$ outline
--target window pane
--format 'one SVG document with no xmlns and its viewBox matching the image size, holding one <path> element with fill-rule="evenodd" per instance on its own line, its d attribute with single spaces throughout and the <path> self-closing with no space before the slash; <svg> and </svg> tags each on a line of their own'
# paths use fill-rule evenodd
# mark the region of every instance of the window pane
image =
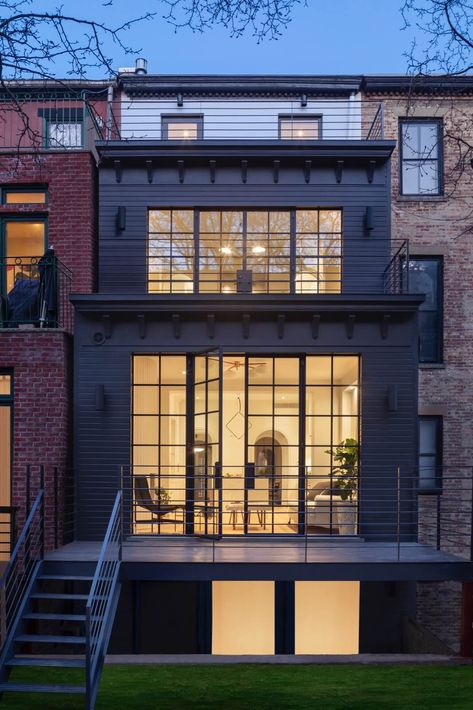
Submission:
<svg viewBox="0 0 473 710">
<path fill-rule="evenodd" d="M 436 454 L 437 444 L 437 423 L 435 419 L 420 419 L 420 429 L 419 433 L 420 437 L 419 446 L 420 450 L 420 454 Z"/>
<path fill-rule="evenodd" d="M 412 293 L 420 293 L 425 295 L 425 299 L 423 303 L 420 307 L 421 310 L 431 310 L 437 308 L 438 304 L 438 293 L 439 261 L 435 259 L 422 260 L 413 258 L 410 262 L 410 284 Z"/>
<path fill-rule="evenodd" d="M 421 362 L 434 362 L 438 360 L 440 355 L 439 350 L 440 338 L 439 317 L 437 313 L 433 312 L 419 312 L 420 345 L 419 358 Z"/>
<path fill-rule="evenodd" d="M 167 132 L 167 139 L 196 139 L 198 136 L 198 122 L 189 121 L 187 122 L 166 122 Z"/>
<path fill-rule="evenodd" d="M 47 202 L 46 193 L 43 191 L 33 192 L 22 192 L 6 191 L 5 196 L 5 204 L 25 204 L 27 203 L 42 204 Z"/>
<path fill-rule="evenodd" d="M 45 226 L 44 222 L 30 221 L 6 221 L 6 257 L 40 257 L 44 254 L 45 248 Z"/>
<path fill-rule="evenodd" d="M 49 147 L 57 148 L 74 147 L 82 147 L 82 124 L 78 123 L 48 123 L 47 134 Z"/>
<path fill-rule="evenodd" d="M 311 139 L 310 140 L 318 139 L 320 135 L 320 119 L 316 118 L 304 118 L 295 117 L 291 118 L 280 118 L 280 135 L 281 139 L 292 140 L 292 139 L 301 140 Z"/>
<path fill-rule="evenodd" d="M 11 375 L 7 374 L 0 374 L 0 395 L 10 395 L 11 393 Z"/>
</svg>

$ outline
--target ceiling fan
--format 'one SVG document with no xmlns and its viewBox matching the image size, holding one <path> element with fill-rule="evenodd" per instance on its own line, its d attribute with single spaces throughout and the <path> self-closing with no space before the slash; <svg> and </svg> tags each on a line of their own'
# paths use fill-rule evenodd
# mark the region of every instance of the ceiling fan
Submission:
<svg viewBox="0 0 473 710">
<path fill-rule="evenodd" d="M 225 372 L 229 372 L 233 371 L 238 372 L 240 368 L 244 368 L 244 362 L 240 360 L 228 361 L 230 360 L 223 360 L 224 365 L 229 365 Z M 266 362 L 253 362 L 248 365 L 250 370 L 254 370 L 267 364 Z M 218 358 L 209 358 L 217 362 Z"/>
</svg>

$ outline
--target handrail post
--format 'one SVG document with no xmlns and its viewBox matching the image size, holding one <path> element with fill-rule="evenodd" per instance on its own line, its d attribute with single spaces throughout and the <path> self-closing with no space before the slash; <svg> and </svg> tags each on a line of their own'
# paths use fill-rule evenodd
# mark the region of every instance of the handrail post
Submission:
<svg viewBox="0 0 473 710">
<path fill-rule="evenodd" d="M 40 466 L 40 491 L 42 491 L 41 505 L 40 518 L 40 559 L 44 559 L 45 537 L 45 469 L 43 463 Z"/>
<path fill-rule="evenodd" d="M 400 561 L 400 554 L 401 550 L 400 541 L 400 530 L 401 522 L 400 513 L 401 491 L 400 465 L 397 468 L 397 560 Z"/>
<path fill-rule="evenodd" d="M 31 465 L 27 463 L 26 468 L 26 503 L 25 520 L 27 519 L 30 512 L 30 499 L 31 477 Z"/>
<path fill-rule="evenodd" d="M 87 604 L 85 615 L 86 613 L 85 626 L 86 648 L 86 706 L 87 710 L 91 709 L 92 695 L 91 661 L 91 610 L 89 605 Z"/>
<path fill-rule="evenodd" d="M 437 492 L 436 499 L 436 525 L 437 529 L 436 542 L 436 548 L 439 552 L 441 547 L 441 501 L 440 494 L 441 493 Z"/>
<path fill-rule="evenodd" d="M 56 550 L 58 546 L 58 537 L 59 539 L 58 530 L 59 504 L 58 497 L 58 468 L 56 465 L 53 470 L 54 478 L 54 546 Z"/>
<path fill-rule="evenodd" d="M 470 561 L 473 561 L 473 469 L 472 467 L 470 476 L 471 496 L 471 506 L 470 519 L 471 523 L 470 532 Z"/>
</svg>

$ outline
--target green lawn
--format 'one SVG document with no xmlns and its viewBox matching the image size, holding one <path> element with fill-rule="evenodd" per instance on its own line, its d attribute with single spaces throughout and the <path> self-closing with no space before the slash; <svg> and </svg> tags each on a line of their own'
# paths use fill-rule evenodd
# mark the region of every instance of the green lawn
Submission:
<svg viewBox="0 0 473 710">
<path fill-rule="evenodd" d="M 368 710 L 410 709 L 421 710 L 436 708 L 443 710 L 469 709 L 473 707 L 473 668 L 469 666 L 400 665 L 392 666 L 294 665 L 276 666 L 272 665 L 182 666 L 110 666 L 105 669 L 96 708 L 100 710 L 311 710 L 351 709 Z M 84 708 L 82 696 L 57 696 L 5 694 L 1 705 L 9 709 L 36 710 L 63 710 Z M 11 678 L 33 682 L 78 682 L 76 671 L 36 670 L 18 669 Z"/>
</svg>

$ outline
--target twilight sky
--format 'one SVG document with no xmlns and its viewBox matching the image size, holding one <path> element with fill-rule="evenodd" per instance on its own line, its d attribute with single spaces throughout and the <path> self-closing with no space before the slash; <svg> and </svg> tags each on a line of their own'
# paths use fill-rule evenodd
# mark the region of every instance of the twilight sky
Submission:
<svg viewBox="0 0 473 710">
<path fill-rule="evenodd" d="M 250 33 L 239 39 L 230 38 L 227 31 L 220 27 L 196 34 L 186 29 L 177 32 L 158 16 L 163 13 L 163 4 L 156 0 L 143 0 L 139 3 L 128 0 L 114 0 L 112 7 L 104 7 L 100 0 L 63 0 L 64 12 L 105 21 L 109 24 L 116 24 L 148 9 L 157 9 L 158 17 L 153 20 L 136 26 L 128 33 L 127 42 L 135 48 L 141 49 L 141 55 L 149 60 L 149 73 L 299 73 L 303 74 L 332 73 L 403 73 L 407 67 L 403 54 L 410 46 L 412 30 L 402 31 L 402 20 L 399 10 L 400 0 L 308 0 L 308 7 L 299 6 L 294 10 L 292 22 L 278 41 L 266 41 L 258 45 Z M 108 51 L 115 59 L 115 67 L 133 65 L 134 57 L 126 56 L 113 45 Z M 55 8 L 57 1 L 45 0 L 32 6 Z M 64 75 L 65 67 L 57 64 L 55 74 Z"/>
</svg>

